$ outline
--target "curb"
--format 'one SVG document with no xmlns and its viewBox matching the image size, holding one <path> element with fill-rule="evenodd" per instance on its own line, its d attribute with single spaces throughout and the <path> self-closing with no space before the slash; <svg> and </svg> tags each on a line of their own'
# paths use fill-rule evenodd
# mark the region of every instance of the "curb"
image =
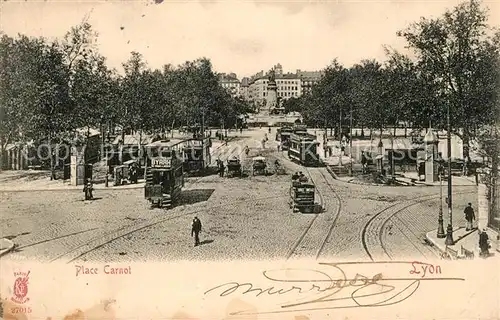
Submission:
<svg viewBox="0 0 500 320">
<path fill-rule="evenodd" d="M 70 188 L 53 188 L 31 189 L 0 189 L 0 192 L 51 192 L 72 191 L 82 191 L 82 189 L 79 185 L 78 188 L 74 187 Z M 127 187 L 117 187 L 113 186 L 111 187 L 97 186 L 99 187 L 94 186 L 94 190 L 118 190 L 120 191 L 125 190 L 140 189 L 144 187 L 144 185 L 137 185 L 139 186 Z"/>
<path fill-rule="evenodd" d="M 2 245 L 5 243 L 6 244 L 6 248 L 2 249 L 0 249 L 0 257 L 5 255 L 10 252 L 15 248 L 15 243 L 10 240 L 6 238 L 5 238 L 0 239 L 0 240 L 3 244 Z"/>
<path fill-rule="evenodd" d="M 21 189 L 1 189 L 0 187 L 0 192 L 50 192 L 73 191 L 81 191 L 83 187 L 77 186 L 71 186 L 70 188 L 66 188 L 60 187 L 55 188 Z M 144 183 L 131 187 L 117 187 L 113 186 L 109 187 L 101 186 L 94 186 L 94 190 L 127 190 L 140 189 L 144 188 Z M 216 148 L 215 148 L 211 154 L 211 156 L 218 150 L 225 146 L 227 146 L 229 142 L 235 139 L 237 137 L 229 137 L 227 141 L 226 141 Z"/>
<path fill-rule="evenodd" d="M 437 232 L 437 228 L 436 230 L 432 230 L 426 233 L 425 237 L 428 242 L 435 248 L 439 250 L 441 253 L 445 253 L 446 251 L 446 246 L 443 248 L 442 248 L 438 245 L 434 236 L 429 236 L 431 235 L 435 235 Z M 457 245 L 459 241 L 463 239 L 476 232 L 477 232 L 477 229 L 474 229 L 466 233 L 461 237 L 456 240 L 454 245 Z"/>
<path fill-rule="evenodd" d="M 327 170 L 332 176 L 335 179 L 342 182 L 352 184 L 362 185 L 381 186 L 380 184 L 368 183 L 357 183 L 353 182 L 354 178 L 352 178 L 348 180 L 347 181 L 339 178 L 331 169 L 329 165 L 324 166 L 328 169 Z M 417 184 L 404 186 L 405 187 L 439 187 L 439 185 L 428 184 L 424 183 L 415 183 Z M 477 185 L 463 184 L 452 184 L 453 187 L 474 187 Z"/>
</svg>

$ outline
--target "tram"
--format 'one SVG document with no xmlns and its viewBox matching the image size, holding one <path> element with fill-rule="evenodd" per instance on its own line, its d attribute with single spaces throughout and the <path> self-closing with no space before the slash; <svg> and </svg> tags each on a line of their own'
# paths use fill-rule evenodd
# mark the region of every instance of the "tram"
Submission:
<svg viewBox="0 0 500 320">
<path fill-rule="evenodd" d="M 288 157 L 292 160 L 302 165 L 307 166 L 318 166 L 320 163 L 319 156 L 317 150 L 319 143 L 316 139 L 316 136 L 314 135 L 302 132 L 292 133 L 290 139 L 290 146 L 288 150 Z"/>
<path fill-rule="evenodd" d="M 185 140 L 183 144 L 183 163 L 184 172 L 193 174 L 202 172 L 207 169 L 211 162 L 211 153 L 210 155 L 211 139 L 208 137 L 199 137 Z"/>
<path fill-rule="evenodd" d="M 292 132 L 292 128 L 290 127 L 281 127 L 283 128 L 278 128 L 276 135 L 276 141 L 280 142 L 282 150 L 288 150 L 289 147 L 290 135 Z"/>
<path fill-rule="evenodd" d="M 290 196 L 289 205 L 291 209 L 295 212 L 308 213 L 319 213 L 321 210 L 321 206 L 315 203 L 315 193 L 316 189 L 314 184 L 310 182 L 305 182 L 293 181 L 290 190 Z"/>
<path fill-rule="evenodd" d="M 183 140 L 162 140 L 146 145 L 147 156 L 146 163 L 146 171 L 145 198 L 151 203 L 152 207 L 162 208 L 164 206 L 171 208 L 180 196 L 184 182 L 183 163 L 182 150 Z"/>
</svg>

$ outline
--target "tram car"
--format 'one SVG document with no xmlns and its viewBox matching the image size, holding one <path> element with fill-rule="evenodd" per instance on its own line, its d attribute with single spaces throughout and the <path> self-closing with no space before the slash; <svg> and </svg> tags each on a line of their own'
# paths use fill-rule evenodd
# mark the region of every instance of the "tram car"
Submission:
<svg viewBox="0 0 500 320">
<path fill-rule="evenodd" d="M 283 128 L 278 128 L 278 130 L 276 134 L 276 141 L 280 142 L 282 151 L 283 150 L 288 150 L 290 141 L 290 136 L 293 130 L 292 127 L 281 127 Z"/>
<path fill-rule="evenodd" d="M 307 126 L 305 125 L 299 124 L 295 124 L 292 129 L 292 133 L 301 134 L 306 134 L 307 132 Z"/>
<path fill-rule="evenodd" d="M 291 209 L 293 209 L 293 212 L 310 213 L 319 213 L 321 210 L 321 206 L 315 202 L 315 185 L 310 182 L 306 182 L 292 181 L 292 185 L 290 189 L 290 199 L 289 204 Z"/>
<path fill-rule="evenodd" d="M 195 138 L 189 139 L 184 141 L 183 146 L 183 156 L 184 162 L 183 166 L 184 168 L 184 172 L 192 174 L 199 173 L 203 172 L 210 165 L 211 159 L 210 149 L 211 145 L 211 141 L 209 137 L 200 138 Z"/>
<path fill-rule="evenodd" d="M 317 136 L 306 133 L 301 132 L 297 133 L 292 133 L 290 140 L 290 146 L 288 150 L 288 157 L 293 161 L 305 166 L 318 166 L 320 163 L 319 156 L 317 150 L 319 143 L 316 139 Z"/>
<path fill-rule="evenodd" d="M 145 198 L 149 201 L 153 207 L 161 208 L 165 206 L 169 208 L 173 206 L 180 196 L 184 182 L 182 150 L 182 140 L 162 140 L 146 145 L 147 156 L 146 167 Z"/>
</svg>

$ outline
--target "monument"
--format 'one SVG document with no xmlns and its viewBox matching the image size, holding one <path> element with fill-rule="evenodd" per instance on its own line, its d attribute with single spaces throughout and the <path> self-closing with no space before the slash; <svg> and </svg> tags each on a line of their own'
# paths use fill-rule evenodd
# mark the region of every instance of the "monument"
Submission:
<svg viewBox="0 0 500 320">
<path fill-rule="evenodd" d="M 267 75 L 268 79 L 265 101 L 258 107 L 258 112 L 254 115 L 249 117 L 248 124 L 253 126 L 260 125 L 269 125 L 267 126 L 281 125 L 285 123 L 291 124 L 303 121 L 302 117 L 299 113 L 293 114 L 285 114 L 285 109 L 283 106 L 283 100 L 278 98 L 278 86 L 276 80 L 276 73 L 275 68 L 272 68 Z"/>
<path fill-rule="evenodd" d="M 426 155 L 425 160 L 425 182 L 430 183 L 434 182 L 438 180 L 438 162 L 437 164 L 438 156 L 438 146 L 439 140 L 437 136 L 434 132 L 430 126 L 428 131 L 424 138 L 425 150 Z"/>
<path fill-rule="evenodd" d="M 267 87 L 266 101 L 266 105 L 264 109 L 264 112 L 270 115 L 274 109 L 278 107 L 277 98 L 277 86 L 275 78 L 275 73 L 274 68 L 270 71 L 268 79 L 269 81 Z"/>
<path fill-rule="evenodd" d="M 72 152 L 70 166 L 70 185 L 77 186 L 85 184 L 85 160 L 84 162 L 85 154 L 85 150 L 84 146 L 72 146 Z"/>
</svg>

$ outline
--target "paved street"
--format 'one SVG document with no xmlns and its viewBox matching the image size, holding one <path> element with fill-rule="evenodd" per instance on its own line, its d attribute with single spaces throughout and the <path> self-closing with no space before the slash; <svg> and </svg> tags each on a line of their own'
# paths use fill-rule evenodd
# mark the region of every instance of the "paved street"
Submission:
<svg viewBox="0 0 500 320">
<path fill-rule="evenodd" d="M 325 168 L 306 169 L 290 161 L 276 150 L 273 139 L 265 151 L 257 148 L 267 129 L 254 129 L 214 151 L 214 159 L 239 153 L 246 144 L 252 148 L 249 157 L 259 154 L 265 154 L 270 160 L 279 159 L 287 166 L 288 175 L 259 176 L 242 178 L 230 178 L 214 176 L 187 179 L 180 205 L 170 210 L 151 209 L 143 197 L 143 189 L 97 190 L 95 201 L 84 201 L 80 190 L 34 192 L 4 192 L 1 197 L 0 210 L 2 214 L 1 234 L 11 239 L 18 245 L 17 250 L 9 255 L 10 260 L 34 258 L 45 261 L 133 261 L 195 259 L 210 260 L 231 259 L 334 258 L 340 260 L 374 259 L 381 260 L 415 257 L 422 258 L 435 258 L 435 251 L 424 243 L 425 233 L 437 227 L 437 216 L 439 205 L 438 187 L 383 187 L 351 184 L 334 179 Z M 326 211 L 318 215 L 293 213 L 288 205 L 290 174 L 294 171 L 304 171 L 315 183 Z M 463 207 L 467 202 L 476 200 L 475 187 L 456 187 L 454 200 L 455 226 L 463 225 Z M 190 222 L 195 215 L 203 221 L 202 246 L 194 247 L 190 234 Z M 250 161 L 242 154 L 244 168 L 249 171 Z"/>
</svg>

